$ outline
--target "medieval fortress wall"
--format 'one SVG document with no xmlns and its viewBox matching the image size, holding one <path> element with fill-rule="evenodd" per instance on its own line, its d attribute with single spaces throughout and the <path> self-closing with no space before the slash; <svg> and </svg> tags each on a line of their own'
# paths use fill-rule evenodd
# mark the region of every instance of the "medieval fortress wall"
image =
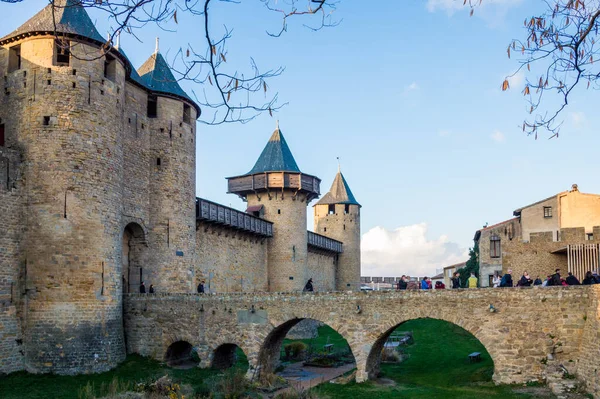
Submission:
<svg viewBox="0 0 600 399">
<path fill-rule="evenodd" d="M 284 290 L 299 291 L 311 276 L 317 291 L 337 290 L 336 279 L 348 267 L 359 276 L 360 260 L 358 241 L 343 247 L 342 237 L 306 231 L 306 211 L 311 200 L 319 196 L 319 179 L 294 169 L 288 172 L 287 164 L 263 163 L 263 171 L 252 174 L 252 181 L 270 173 L 270 179 L 261 190 L 235 192 L 251 205 L 261 205 L 257 215 L 241 212 L 237 221 L 198 217 L 195 180 L 196 121 L 200 110 L 178 84 L 158 49 L 136 72 L 120 47 L 103 48 L 104 41 L 81 6 L 60 0 L 53 18 L 50 4 L 19 29 L 0 39 L 0 171 L 0 373 L 22 370 L 71 374 L 105 371 L 125 358 L 123 295 L 138 292 L 140 283 L 153 284 L 158 293 L 193 293 L 199 281 L 206 280 L 211 292 L 258 292 Z M 296 164 L 278 128 L 267 147 L 278 157 Z M 352 237 L 360 237 L 360 224 L 354 223 Z M 50 33 L 55 27 L 61 33 L 60 40 Z M 259 230 L 268 222 L 270 233 Z"/>
</svg>

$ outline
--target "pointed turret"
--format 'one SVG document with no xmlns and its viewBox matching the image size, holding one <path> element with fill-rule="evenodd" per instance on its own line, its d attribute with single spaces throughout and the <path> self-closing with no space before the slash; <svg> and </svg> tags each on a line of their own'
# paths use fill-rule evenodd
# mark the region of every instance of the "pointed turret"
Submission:
<svg viewBox="0 0 600 399">
<path fill-rule="evenodd" d="M 257 173 L 281 171 L 292 172 L 296 172 L 300 173 L 300 170 L 279 127 L 278 126 L 271 136 L 267 144 L 263 150 L 252 170 L 247 174 L 253 174 Z"/>
<path fill-rule="evenodd" d="M 160 95 L 174 96 L 186 100 L 195 106 L 198 114 L 200 114 L 200 110 L 196 103 L 190 98 L 180 86 L 163 56 L 158 51 L 158 40 L 157 42 L 157 49 L 142 65 L 137 71 L 144 86 Z"/>
<path fill-rule="evenodd" d="M 338 172 L 335 177 L 331 187 L 328 193 L 327 193 L 318 201 L 316 205 L 328 204 L 341 204 L 356 205 L 361 206 L 357 201 L 354 196 L 346 180 L 340 170 L 338 168 Z"/>
<path fill-rule="evenodd" d="M 268 258 L 267 265 L 269 291 L 276 292 L 301 291 L 310 276 L 308 268 L 308 238 L 306 214 L 307 204 L 313 199 L 319 196 L 320 179 L 301 172 L 281 131 L 277 126 L 252 169 L 246 174 L 228 178 L 228 192 L 237 194 L 248 203 L 249 208 L 259 212 L 267 220 L 273 222 L 273 236 L 268 242 Z"/>
<path fill-rule="evenodd" d="M 339 168 L 330 190 L 314 207 L 314 224 L 315 232 L 333 239 L 343 242 L 343 252 L 339 254 L 338 262 L 336 268 L 336 290 L 358 290 L 360 286 L 360 211 L 361 205 L 358 203 Z"/>
<path fill-rule="evenodd" d="M 228 192 L 237 194 L 244 199 L 250 193 L 265 192 L 270 193 L 275 190 L 294 190 L 294 197 L 300 193 L 304 194 L 307 203 L 320 195 L 320 179 L 314 176 L 302 173 L 295 160 L 282 132 L 277 126 L 252 169 L 246 174 L 228 178 Z"/>
<path fill-rule="evenodd" d="M 0 45 L 18 40 L 25 36 L 43 35 L 50 34 L 61 34 L 69 36 L 84 38 L 103 45 L 106 41 L 98 32 L 86 11 L 79 0 L 55 0 L 53 4 L 48 5 L 18 28 L 14 31 L 0 39 Z"/>
</svg>

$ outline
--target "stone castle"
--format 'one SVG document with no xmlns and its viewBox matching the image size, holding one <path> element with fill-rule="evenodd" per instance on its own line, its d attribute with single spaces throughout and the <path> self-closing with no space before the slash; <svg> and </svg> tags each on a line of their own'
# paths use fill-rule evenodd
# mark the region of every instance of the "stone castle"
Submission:
<svg viewBox="0 0 600 399">
<path fill-rule="evenodd" d="M 10 34 L 0 38 L 0 74 L 3 78 L 3 90 L 0 94 L 0 373 L 21 370 L 67 374 L 104 371 L 124 360 L 126 349 L 123 308 L 124 293 L 137 292 L 141 281 L 155 285 L 158 293 L 192 293 L 203 279 L 209 292 L 300 291 L 309 277 L 318 291 L 358 290 L 360 275 L 360 207 L 341 172 L 337 173 L 330 191 L 314 206 L 315 232 L 307 231 L 307 205 L 320 196 L 320 179 L 300 171 L 279 128 L 275 130 L 254 167 L 246 174 L 228 178 L 228 190 L 248 202 L 245 213 L 195 196 L 195 164 L 196 122 L 201 108 L 181 89 L 158 48 L 137 71 L 119 45 L 108 46 L 78 2 L 65 0 L 48 6 Z"/>
</svg>

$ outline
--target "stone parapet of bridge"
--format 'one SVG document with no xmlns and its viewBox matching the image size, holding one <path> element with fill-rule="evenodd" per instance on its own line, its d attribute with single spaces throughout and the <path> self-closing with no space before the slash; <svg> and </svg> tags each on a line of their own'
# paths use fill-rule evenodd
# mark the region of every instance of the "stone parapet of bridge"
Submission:
<svg viewBox="0 0 600 399">
<path fill-rule="evenodd" d="M 598 302 L 600 287 L 593 286 L 516 289 L 467 289 L 455 290 L 376 292 L 345 292 L 302 294 L 296 293 L 263 293 L 206 295 L 192 294 L 129 294 L 124 297 L 126 340 L 129 352 L 164 360 L 168 348 L 175 342 L 186 341 L 196 347 L 201 359 L 200 367 L 208 367 L 222 361 L 220 348 L 236 345 L 243 349 L 248 358 L 251 376 L 273 371 L 279 358 L 281 344 L 288 331 L 302 319 L 313 319 L 331 326 L 347 340 L 357 364 L 357 382 L 364 381 L 378 374 L 382 347 L 392 331 L 406 321 L 419 318 L 441 319 L 457 325 L 474 335 L 486 348 L 494 363 L 494 382 L 499 383 L 522 383 L 543 378 L 548 356 L 568 366 L 570 372 L 585 378 L 591 392 L 599 393 L 596 369 L 600 369 L 598 318 Z M 496 311 L 491 313 L 490 304 Z"/>
</svg>

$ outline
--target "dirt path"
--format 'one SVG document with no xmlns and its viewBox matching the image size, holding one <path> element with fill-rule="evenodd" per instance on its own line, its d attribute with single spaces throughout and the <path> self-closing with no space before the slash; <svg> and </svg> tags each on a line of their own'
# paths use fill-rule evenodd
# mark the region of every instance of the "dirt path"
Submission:
<svg viewBox="0 0 600 399">
<path fill-rule="evenodd" d="M 320 384 L 331 380 L 340 376 L 349 371 L 353 370 L 357 366 L 353 363 L 335 368 L 327 368 L 304 366 L 300 363 L 291 364 L 283 371 L 277 374 L 279 375 L 287 380 L 290 386 L 269 394 L 263 395 L 264 398 L 273 398 L 282 393 L 290 391 L 302 391 L 307 390 Z"/>
</svg>

